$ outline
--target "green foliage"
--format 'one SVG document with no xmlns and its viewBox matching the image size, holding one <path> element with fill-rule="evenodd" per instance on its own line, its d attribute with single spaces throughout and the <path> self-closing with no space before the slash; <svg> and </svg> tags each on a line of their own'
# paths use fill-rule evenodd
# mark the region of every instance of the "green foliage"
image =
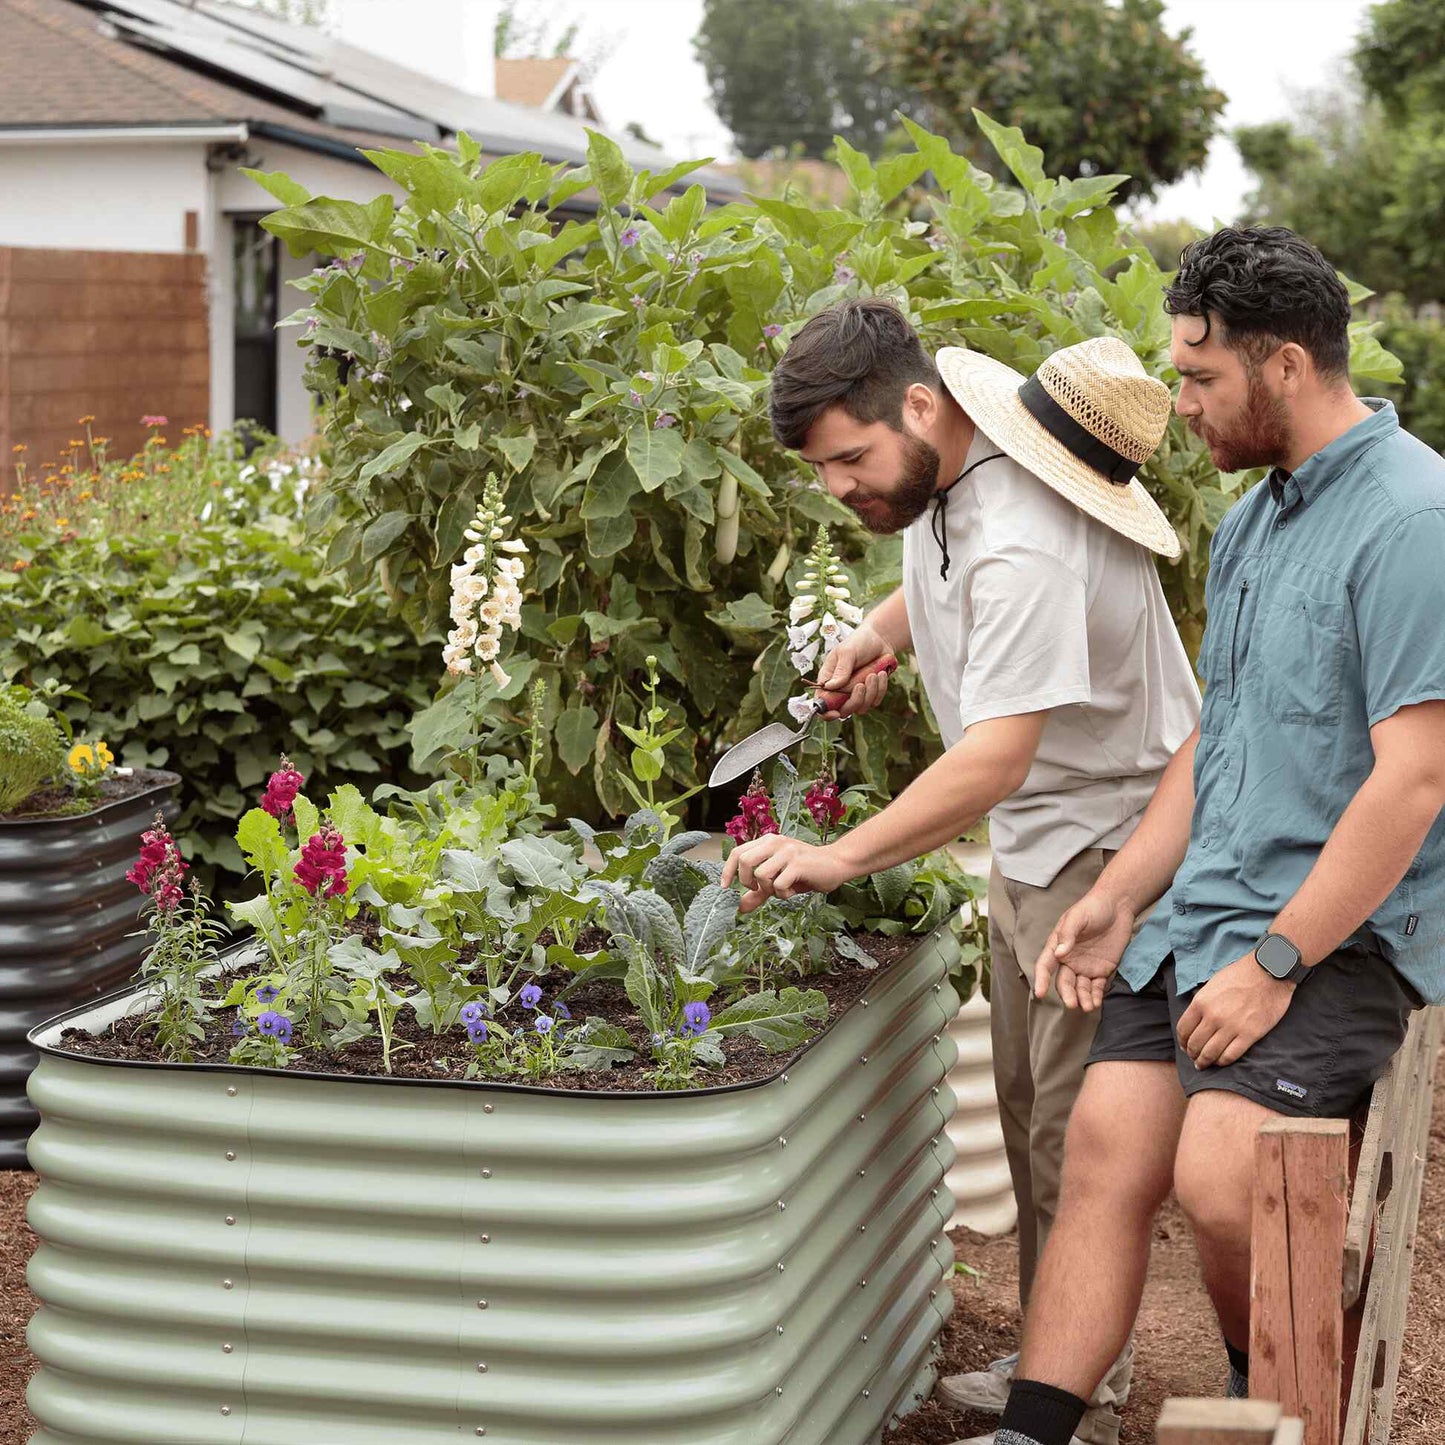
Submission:
<svg viewBox="0 0 1445 1445">
<path fill-rule="evenodd" d="M 1201 63 L 1188 48 L 1189 30 L 1171 36 L 1163 24 L 1163 0 L 991 0 L 917 0 L 889 13 L 879 37 L 885 71 L 920 96 L 936 129 L 959 135 L 975 107 L 1025 131 L 1046 153 L 1050 174 L 1085 178 L 1120 171 L 1120 199 L 1144 198 L 1202 166 L 1226 98 L 1208 83 Z M 972 158 L 1001 176 L 992 159 L 981 151 Z"/>
<path fill-rule="evenodd" d="M 16 686 L 0 687 L 0 814 L 17 810 L 33 795 L 58 775 L 65 764 L 64 736 L 43 705 L 37 706 L 27 688 Z"/>
<path fill-rule="evenodd" d="M 182 775 L 180 827 L 192 857 L 238 872 L 243 862 L 230 833 L 285 749 L 308 776 L 408 781 L 406 722 L 427 699 L 435 674 L 434 653 L 388 616 L 385 597 L 374 585 L 355 589 L 324 569 L 324 548 L 305 541 L 286 517 L 272 517 L 241 524 L 203 525 L 188 535 L 91 536 L 65 541 L 39 534 L 17 539 L 29 566 L 19 573 L 0 569 L 0 611 L 16 620 L 0 634 L 0 677 L 57 681 L 69 690 L 64 705 L 77 733 L 104 736 L 125 765 L 171 768 Z"/>
<path fill-rule="evenodd" d="M 291 319 L 311 328 L 310 384 L 327 400 L 331 485 L 313 504 L 313 520 L 336 528 L 329 555 L 357 589 L 375 573 L 419 636 L 438 625 L 448 603 L 449 573 L 489 468 L 508 481 L 507 507 L 529 549 L 521 660 L 488 700 L 489 747 L 518 750 L 530 717 L 519 702 L 542 677 L 550 752 L 540 781 L 563 815 L 625 812 L 631 748 L 621 728 L 644 726 L 646 658 L 682 689 L 680 714 L 661 730 L 686 729 L 663 746 L 663 774 L 676 792 L 695 787 L 719 748 L 776 715 L 794 684 L 781 615 L 816 526 L 831 525 L 854 601 L 866 606 L 897 584 L 900 540 L 872 538 L 773 442 L 764 407 L 768 375 L 790 332 L 821 307 L 847 294 L 880 293 L 903 305 L 929 345 L 967 344 L 1029 372 L 1054 348 L 1110 331 L 1131 342 L 1154 373 L 1170 378 L 1161 273 L 1147 251 L 1122 233 L 1109 205 L 1113 178 L 1048 179 L 1040 153 L 1017 130 L 979 121 L 1016 184 L 999 184 L 928 132 L 910 125 L 911 150 L 876 165 L 843 142 L 838 153 L 856 192 L 847 206 L 807 208 L 772 199 L 708 210 L 700 187 L 654 206 L 663 178 L 633 174 L 613 144 L 594 136 L 588 167 L 569 170 L 523 154 L 482 166 L 472 143 L 461 154 L 376 152 L 372 159 L 409 192 L 396 214 L 380 211 L 360 250 L 361 207 L 298 199 L 265 222 L 277 234 L 338 259 L 302 282 L 311 304 Z M 1209 535 L 1232 500 L 1204 453 L 1176 420 L 1144 476 L 1182 536 L 1184 559 L 1164 575 L 1176 614 L 1197 641 Z M 916 676 L 903 668 L 884 708 L 849 725 L 857 778 L 884 792 L 914 776 L 936 745 Z M 554 208 L 591 182 L 607 201 L 589 224 L 562 223 Z M 417 762 L 435 755 L 454 688 L 418 727 Z M 919 220 L 895 214 L 890 204 L 927 171 L 934 180 Z"/>
<path fill-rule="evenodd" d="M 1401 385 L 1382 389 L 1382 393 L 1394 400 L 1404 426 L 1436 450 L 1445 450 L 1445 325 L 1438 316 L 1416 316 L 1397 300 L 1384 306 L 1379 334 L 1379 341 L 1401 360 L 1405 379 Z"/>
<path fill-rule="evenodd" d="M 705 0 L 702 22 L 693 44 L 705 71 L 714 107 L 744 157 L 759 157 L 775 153 L 826 157 L 837 134 L 868 154 L 877 154 L 894 125 L 893 110 L 906 103 L 904 91 L 874 64 L 870 55 L 872 33 L 889 7 L 884 0 L 791 0 L 786 4 L 759 5 L 755 0 Z"/>
</svg>

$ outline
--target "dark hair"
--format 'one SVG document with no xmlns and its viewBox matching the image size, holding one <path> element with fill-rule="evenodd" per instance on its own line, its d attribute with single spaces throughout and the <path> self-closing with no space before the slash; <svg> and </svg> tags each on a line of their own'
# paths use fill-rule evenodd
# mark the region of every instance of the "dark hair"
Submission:
<svg viewBox="0 0 1445 1445">
<path fill-rule="evenodd" d="M 1178 274 L 1166 294 L 1165 309 L 1169 314 L 1203 317 L 1206 339 L 1216 318 L 1221 323 L 1223 344 L 1243 353 L 1251 366 L 1257 366 L 1282 344 L 1294 341 L 1310 354 L 1321 377 L 1334 380 L 1348 376 L 1350 302 L 1346 286 L 1317 248 L 1285 227 L 1227 227 L 1190 244 L 1183 253 Z"/>
<path fill-rule="evenodd" d="M 812 426 L 827 409 L 839 405 L 852 418 L 863 423 L 883 422 L 901 432 L 903 398 L 909 386 L 918 382 L 938 389 L 940 381 L 936 366 L 905 317 L 894 303 L 875 297 L 839 301 L 819 312 L 795 335 L 772 375 L 769 412 L 775 437 L 785 447 L 796 450 L 803 445 Z"/>
</svg>

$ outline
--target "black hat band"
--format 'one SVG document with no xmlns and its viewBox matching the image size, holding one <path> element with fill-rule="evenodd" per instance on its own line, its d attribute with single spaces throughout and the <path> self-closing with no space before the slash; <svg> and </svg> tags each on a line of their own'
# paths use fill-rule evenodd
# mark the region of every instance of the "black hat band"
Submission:
<svg viewBox="0 0 1445 1445">
<path fill-rule="evenodd" d="M 1018 395 L 1026 409 L 1049 433 L 1077 458 L 1114 485 L 1127 486 L 1143 465 L 1123 455 L 1095 436 L 1065 411 L 1035 376 L 1027 379 L 1019 389 Z"/>
</svg>

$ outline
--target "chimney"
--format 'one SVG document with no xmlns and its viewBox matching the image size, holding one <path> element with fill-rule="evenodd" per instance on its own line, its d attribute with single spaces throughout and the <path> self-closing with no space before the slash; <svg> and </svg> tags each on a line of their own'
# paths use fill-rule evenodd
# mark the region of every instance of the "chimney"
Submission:
<svg viewBox="0 0 1445 1445">
<path fill-rule="evenodd" d="M 341 40 L 475 95 L 495 97 L 494 33 L 498 7 L 494 0 L 334 0 L 335 30 Z"/>
</svg>

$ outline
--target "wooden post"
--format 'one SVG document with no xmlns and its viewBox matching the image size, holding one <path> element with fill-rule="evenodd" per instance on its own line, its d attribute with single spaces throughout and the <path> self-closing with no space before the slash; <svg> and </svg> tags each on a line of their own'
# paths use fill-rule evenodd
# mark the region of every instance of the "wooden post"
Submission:
<svg viewBox="0 0 1445 1445">
<path fill-rule="evenodd" d="M 1258 1400 L 1168 1399 L 1157 1423 L 1156 1445 L 1300 1445 L 1304 1438 L 1302 1422 L 1297 1418 L 1285 1417 L 1280 1404 Z"/>
<path fill-rule="evenodd" d="M 1342 1368 L 1344 1242 L 1349 1199 L 1347 1120 L 1277 1119 L 1263 1126 L 1257 1138 L 1251 1271 L 1250 1399 L 1279 1402 L 1287 1414 L 1302 1419 L 1304 1445 L 1339 1445 Z"/>
</svg>

